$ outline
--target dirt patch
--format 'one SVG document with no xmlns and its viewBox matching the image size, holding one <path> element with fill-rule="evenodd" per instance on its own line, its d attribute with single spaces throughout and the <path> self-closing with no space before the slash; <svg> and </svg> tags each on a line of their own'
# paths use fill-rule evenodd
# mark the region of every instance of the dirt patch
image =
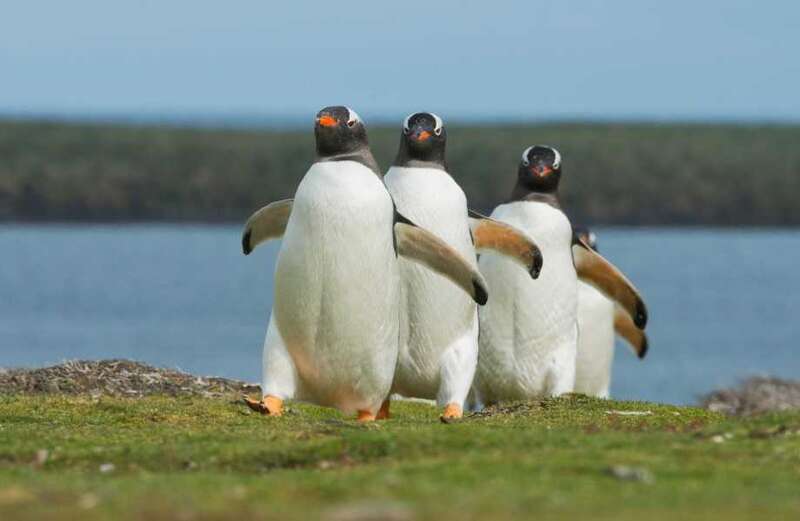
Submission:
<svg viewBox="0 0 800 521">
<path fill-rule="evenodd" d="M 213 397 L 237 393 L 259 393 L 259 386 L 232 379 L 212 377 L 200 377 L 174 370 L 159 368 L 142 363 L 125 360 L 105 360 L 101 361 L 69 361 L 58 365 L 35 369 L 0 369 L 0 394 L 78 394 L 139 397 L 157 394 L 175 396 L 183 395 Z"/>
<path fill-rule="evenodd" d="M 711 411 L 730 415 L 743 416 L 752 415 L 769 412 L 800 409 L 800 381 L 785 380 L 767 377 L 753 377 L 744 381 L 737 387 L 715 391 L 701 398 L 701 406 Z"/>
</svg>

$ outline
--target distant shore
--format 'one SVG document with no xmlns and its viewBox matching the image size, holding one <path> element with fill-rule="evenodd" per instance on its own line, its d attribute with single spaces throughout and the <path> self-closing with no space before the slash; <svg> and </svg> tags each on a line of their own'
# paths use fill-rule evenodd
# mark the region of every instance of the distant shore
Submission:
<svg viewBox="0 0 800 521">
<path fill-rule="evenodd" d="M 473 208 L 486 212 L 507 199 L 515 179 L 519 152 L 532 143 L 547 143 L 559 148 L 564 158 L 563 205 L 575 222 L 609 225 L 669 226 L 800 226 L 800 208 L 795 201 L 800 185 L 800 126 L 794 125 L 571 122 L 560 123 L 448 126 L 448 169 L 464 189 Z M 0 119 L 0 223 L 242 223 L 250 213 L 270 201 L 291 196 L 314 156 L 313 132 L 290 125 L 283 130 L 181 127 L 7 120 Z M 396 153 L 399 128 L 375 126 L 369 128 L 371 146 L 380 164 L 387 168 Z"/>
</svg>

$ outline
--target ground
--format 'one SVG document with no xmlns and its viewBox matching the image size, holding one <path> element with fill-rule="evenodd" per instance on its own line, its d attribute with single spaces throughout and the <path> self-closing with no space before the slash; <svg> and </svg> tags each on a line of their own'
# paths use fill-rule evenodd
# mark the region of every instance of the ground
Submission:
<svg viewBox="0 0 800 521">
<path fill-rule="evenodd" d="M 375 519 L 532 519 L 579 518 L 651 521 L 666 519 L 800 519 L 800 413 L 776 413 L 738 420 L 696 408 L 598 400 L 578 396 L 509 405 L 447 425 L 439 422 L 437 409 L 421 403 L 397 403 L 391 420 L 363 426 L 328 409 L 293 403 L 284 418 L 268 418 L 251 412 L 231 395 L 220 397 L 153 396 L 133 398 L 25 394 L 0 396 L 0 519 L 327 519 L 350 520 Z"/>
</svg>

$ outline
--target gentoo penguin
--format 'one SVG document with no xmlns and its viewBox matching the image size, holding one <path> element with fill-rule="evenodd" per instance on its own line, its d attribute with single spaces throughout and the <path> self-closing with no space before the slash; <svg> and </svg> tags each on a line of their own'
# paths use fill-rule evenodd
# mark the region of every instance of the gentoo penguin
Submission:
<svg viewBox="0 0 800 521">
<path fill-rule="evenodd" d="M 644 328 L 646 321 L 645 306 L 636 289 L 620 272 L 573 234 L 570 221 L 560 208 L 558 200 L 558 187 L 561 175 L 561 155 L 551 147 L 536 145 L 524 150 L 518 169 L 518 178 L 509 202 L 499 205 L 490 216 L 496 219 L 511 224 L 535 238 L 546 260 L 538 280 L 534 281 L 509 265 L 508 259 L 490 252 L 480 256 L 479 267 L 492 291 L 492 299 L 480 311 L 480 344 L 475 386 L 475 398 L 478 403 L 488 404 L 500 401 L 557 395 L 572 391 L 574 386 L 576 353 L 578 335 L 577 312 L 578 277 L 587 280 L 617 302 L 632 316 L 637 327 Z"/>
<path fill-rule="evenodd" d="M 481 304 L 488 298 L 484 281 L 472 264 L 441 240 L 417 226 L 397 212 L 369 148 L 364 124 L 355 112 L 341 105 L 322 109 L 316 116 L 315 130 L 317 158 L 303 178 L 293 200 L 276 202 L 258 211 L 247 222 L 242 240 L 245 254 L 267 239 L 283 236 L 275 271 L 275 299 L 264 346 L 262 400 L 247 400 L 248 406 L 265 414 L 280 416 L 284 400 L 291 397 L 337 408 L 346 413 L 356 413 L 360 421 L 372 421 L 390 390 L 398 354 L 400 285 L 398 255 L 421 262 L 451 278 Z"/>
<path fill-rule="evenodd" d="M 477 306 L 467 295 L 439 275 L 415 263 L 401 258 L 402 295 L 399 355 L 392 391 L 406 397 L 433 399 L 444 409 L 441 417 L 443 421 L 459 418 L 463 415 L 464 402 L 473 381 L 478 351 L 478 329 Z M 403 123 L 398 154 L 384 180 L 399 212 L 442 239 L 477 267 L 476 249 L 495 248 L 524 265 L 528 277 L 537 277 L 542 263 L 538 247 L 523 234 L 509 226 L 490 219 L 468 216 L 466 195 L 447 170 L 445 159 L 446 131 L 441 118 L 432 113 L 420 112 L 408 116 Z M 388 401 L 380 412 L 388 416 Z"/>
<path fill-rule="evenodd" d="M 595 397 L 608 398 L 614 353 L 615 331 L 629 343 L 633 351 L 640 359 L 644 357 L 648 348 L 648 342 L 645 333 L 636 327 L 631 317 L 591 284 L 578 280 L 578 322 L 579 334 L 577 347 L 576 372 L 574 391 Z M 575 234 L 596 252 L 597 250 L 596 234 L 585 228 L 575 227 Z"/>
</svg>

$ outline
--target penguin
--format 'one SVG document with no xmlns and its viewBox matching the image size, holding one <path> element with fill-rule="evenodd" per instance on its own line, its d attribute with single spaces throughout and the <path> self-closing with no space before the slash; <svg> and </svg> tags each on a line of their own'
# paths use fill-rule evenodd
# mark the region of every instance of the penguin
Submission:
<svg viewBox="0 0 800 521">
<path fill-rule="evenodd" d="M 402 293 L 399 354 L 392 392 L 410 398 L 434 399 L 443 410 L 440 420 L 447 422 L 462 417 L 465 400 L 472 384 L 478 355 L 478 329 L 477 306 L 468 296 L 437 274 L 416 263 L 400 259 Z M 464 192 L 448 171 L 445 159 L 446 130 L 441 117 L 427 111 L 410 114 L 403 122 L 398 153 L 394 162 L 385 175 L 385 183 L 400 212 L 445 241 L 477 269 L 476 250 L 491 249 L 503 253 L 522 266 L 527 276 L 535 278 L 542 266 L 541 252 L 533 241 L 512 227 L 469 212 Z M 386 401 L 380 414 L 388 416 L 390 407 Z"/>
<path fill-rule="evenodd" d="M 480 305 L 488 299 L 485 282 L 473 265 L 445 243 L 397 212 L 368 144 L 365 124 L 353 110 L 342 105 L 323 108 L 315 119 L 316 159 L 300 182 L 294 198 L 270 204 L 247 219 L 241 242 L 245 255 L 266 240 L 283 237 L 276 264 L 274 302 L 264 345 L 262 400 L 245 399 L 248 406 L 266 415 L 281 416 L 284 400 L 291 398 L 337 408 L 346 414 L 356 414 L 359 421 L 372 421 L 389 393 L 394 375 L 398 349 L 400 286 L 398 255 L 424 264 L 455 282 Z"/>
<path fill-rule="evenodd" d="M 614 350 L 615 332 L 627 341 L 638 358 L 643 359 L 648 349 L 648 340 L 646 334 L 637 328 L 629 315 L 611 300 L 593 286 L 579 279 L 578 286 L 578 312 L 577 317 L 579 333 L 576 362 L 576 371 L 574 391 L 580 393 L 601 398 L 608 398 L 611 378 Z M 575 234 L 595 251 L 598 251 L 596 234 L 583 227 L 575 227 Z"/>
<path fill-rule="evenodd" d="M 500 205 L 492 212 L 491 217 L 512 225 L 536 238 L 543 255 L 547 260 L 538 279 L 534 282 L 510 266 L 508 259 L 490 252 L 482 255 L 479 261 L 479 268 L 492 291 L 492 298 L 479 312 L 480 340 L 474 399 L 480 404 L 490 404 L 500 401 L 555 396 L 573 391 L 578 337 L 577 311 L 579 278 L 592 284 L 620 305 L 632 318 L 637 328 L 644 329 L 647 319 L 646 307 L 636 288 L 614 267 L 574 235 L 570 221 L 560 207 L 558 193 L 562 165 L 560 152 L 548 146 L 534 145 L 524 150 L 518 169 L 517 181 L 509 201 Z"/>
</svg>

